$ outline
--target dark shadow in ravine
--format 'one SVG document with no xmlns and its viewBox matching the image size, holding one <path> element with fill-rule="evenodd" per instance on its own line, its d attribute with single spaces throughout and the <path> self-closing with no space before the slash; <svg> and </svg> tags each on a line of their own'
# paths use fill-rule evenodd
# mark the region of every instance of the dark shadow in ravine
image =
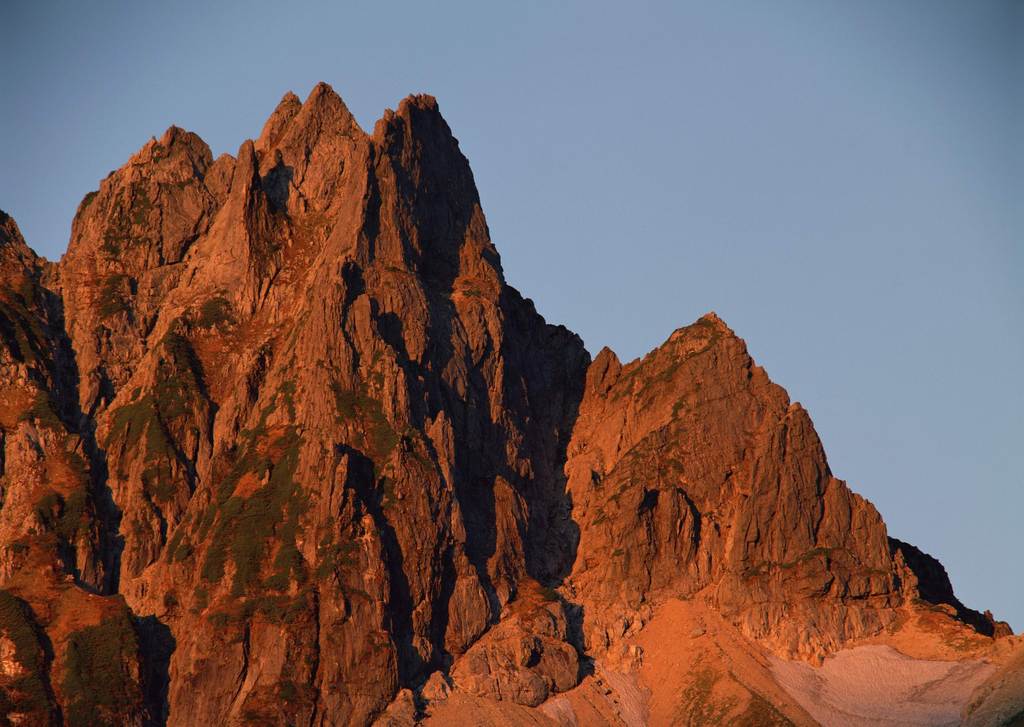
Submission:
<svg viewBox="0 0 1024 727">
<path fill-rule="evenodd" d="M 90 475 L 89 492 L 100 526 L 97 560 L 102 566 L 102 573 L 83 574 L 71 553 L 68 566 L 78 585 L 94 593 L 110 594 L 117 592 L 121 555 L 124 548 L 124 538 L 120 535 L 121 512 L 114 501 L 108 482 L 108 472 L 105 452 L 99 446 L 96 440 L 95 410 L 100 402 L 93 402 L 88 413 L 81 409 L 79 395 L 80 377 L 76 355 L 67 332 L 62 297 L 47 289 L 44 295 L 54 339 L 54 352 L 52 377 L 54 384 L 53 398 L 56 403 L 58 415 L 69 431 L 80 435 L 81 453 L 88 462 Z M 104 375 L 99 398 L 112 399 L 109 382 Z"/>
<path fill-rule="evenodd" d="M 390 620 L 390 631 L 398 653 L 398 669 L 400 682 L 407 685 L 415 682 L 425 665 L 413 645 L 412 618 L 412 601 L 409 583 L 403 567 L 403 556 L 394 528 L 387 518 L 381 504 L 381 488 L 377 487 L 377 480 L 373 461 L 361 452 L 347 445 L 340 444 L 335 446 L 337 454 L 349 456 L 349 471 L 345 486 L 353 491 L 364 508 L 372 518 L 380 536 L 385 563 L 389 576 L 390 594 L 388 602 L 388 613 Z"/>
<path fill-rule="evenodd" d="M 169 627 L 152 615 L 135 619 L 135 625 L 139 640 L 142 669 L 142 683 L 147 712 L 147 727 L 163 727 L 167 722 L 169 714 L 169 703 L 168 699 L 170 682 L 169 670 L 171 657 L 176 647 L 176 641 Z"/>
<path fill-rule="evenodd" d="M 280 212 L 287 209 L 287 204 L 294 174 L 293 168 L 284 164 L 279 155 L 275 164 L 260 180 L 260 184 L 270 204 L 271 210 L 275 212 Z"/>
</svg>

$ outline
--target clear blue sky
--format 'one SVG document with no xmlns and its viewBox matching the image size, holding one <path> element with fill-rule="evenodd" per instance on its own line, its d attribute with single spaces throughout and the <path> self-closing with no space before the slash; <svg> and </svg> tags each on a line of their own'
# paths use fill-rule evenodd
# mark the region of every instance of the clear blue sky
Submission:
<svg viewBox="0 0 1024 727">
<path fill-rule="evenodd" d="M 753 355 L 813 416 L 836 473 L 877 505 L 895 535 L 941 558 L 963 600 L 1024 628 L 1024 387 L 1024 103 L 1024 3 L 919 1 L 635 3 L 189 3 L 9 2 L 0 9 L 0 206 L 16 217 L 31 246 L 54 259 L 64 251 L 77 201 L 148 139 L 173 123 L 198 132 L 218 154 L 255 135 L 286 89 L 304 96 L 319 79 L 333 84 L 365 128 L 410 91 L 433 93 L 471 162 L 507 276 L 551 320 L 580 332 L 592 352 L 607 344 L 628 360 L 661 343 L 673 329 L 714 308 L 746 340 Z"/>
</svg>

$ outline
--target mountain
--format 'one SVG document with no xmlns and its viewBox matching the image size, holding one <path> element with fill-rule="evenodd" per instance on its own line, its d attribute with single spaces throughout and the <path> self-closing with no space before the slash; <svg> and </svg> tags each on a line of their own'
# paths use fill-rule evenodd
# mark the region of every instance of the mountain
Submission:
<svg viewBox="0 0 1024 727">
<path fill-rule="evenodd" d="M 1004 624 L 960 604 L 939 561 L 890 536 L 878 511 L 832 474 L 808 413 L 754 363 L 741 339 L 713 313 L 673 333 L 659 349 L 625 366 L 606 348 L 592 360 L 578 336 L 545 320 L 504 278 L 467 161 L 431 96 L 410 96 L 365 133 L 330 86 L 319 84 L 304 102 L 287 93 L 255 140 L 216 160 L 200 137 L 175 127 L 148 143 L 81 201 L 66 255 L 56 264 L 35 256 L 7 214 L 0 224 L 0 715 L 9 724 L 553 724 L 993 724 L 1024 720 L 1024 645 Z"/>
</svg>

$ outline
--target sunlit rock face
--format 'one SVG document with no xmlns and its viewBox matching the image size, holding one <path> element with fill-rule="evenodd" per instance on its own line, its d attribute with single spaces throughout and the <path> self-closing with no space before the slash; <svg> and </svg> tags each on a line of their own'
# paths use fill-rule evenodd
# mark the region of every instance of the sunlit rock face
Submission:
<svg viewBox="0 0 1024 727">
<path fill-rule="evenodd" d="M 576 334 L 546 322 L 504 278 L 468 164 L 431 96 L 409 96 L 365 133 L 330 87 L 320 83 L 304 102 L 287 93 L 256 139 L 215 160 L 201 138 L 175 127 L 148 143 L 81 201 L 67 254 L 56 265 L 34 256 L 6 214 L 0 227 L 0 715 L 19 724 L 402 724 L 464 699 L 460 720 L 500 713 L 505 721 L 553 719 L 544 706 L 591 684 L 596 662 L 637 668 L 641 650 L 630 642 L 664 602 L 682 599 L 703 603 L 759 650 L 814 662 L 856 640 L 891 632 L 929 598 L 987 635 L 1006 630 L 959 605 L 924 554 L 889 538 L 876 509 L 832 476 L 809 416 L 751 360 L 742 341 L 713 313 L 674 333 L 662 347 L 624 367 L 608 349 L 592 360 Z"/>
</svg>

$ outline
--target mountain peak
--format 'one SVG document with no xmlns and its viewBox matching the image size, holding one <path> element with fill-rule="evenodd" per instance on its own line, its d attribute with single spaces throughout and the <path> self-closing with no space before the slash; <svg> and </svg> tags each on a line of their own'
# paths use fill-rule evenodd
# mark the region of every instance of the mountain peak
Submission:
<svg viewBox="0 0 1024 727">
<path fill-rule="evenodd" d="M 256 143 L 257 147 L 263 150 L 273 147 L 279 140 L 283 131 L 302 108 L 302 102 L 293 92 L 288 91 L 282 98 L 270 116 L 265 123 Z"/>
<path fill-rule="evenodd" d="M 327 98 L 336 99 L 340 101 L 340 97 L 329 83 L 321 81 L 314 85 L 307 98 L 307 103 L 318 99 Z"/>
<path fill-rule="evenodd" d="M 863 643 L 902 649 L 900 672 L 932 676 L 945 660 L 953 680 L 1008 684 L 1016 646 L 1004 625 L 963 607 L 936 561 L 889 537 L 878 510 L 833 475 L 809 415 L 753 361 L 741 339 L 713 311 L 673 333 L 664 344 L 626 366 L 606 347 L 592 360 L 577 335 L 548 322 L 504 280 L 470 167 L 432 95 L 408 95 L 365 135 L 333 88 L 322 82 L 303 100 L 285 93 L 258 136 L 214 162 L 200 137 L 172 125 L 86 196 L 76 213 L 69 252 L 52 270 L 35 263 L 12 219 L 0 212 L 0 264 L 0 301 L 0 654 L 0 703 L 23 723 L 204 724 L 454 724 L 483 722 L 592 724 L 721 722 L 814 725 L 799 696 L 830 672 L 789 680 L 776 676 L 832 657 L 845 664 Z M 959 708 L 990 699 L 980 687 L 942 695 L 943 723 L 956 723 Z"/>
<path fill-rule="evenodd" d="M 36 260 L 36 254 L 28 247 L 14 218 L 0 208 L 0 257 L 4 260 L 16 260 L 23 264 L 28 261 Z"/>
<path fill-rule="evenodd" d="M 284 95 L 265 123 L 255 144 L 255 149 L 262 154 L 276 147 L 308 147 L 314 145 L 319 136 L 362 136 L 363 132 L 342 99 L 328 83 L 320 82 L 315 85 L 303 103 L 291 90 Z"/>
<path fill-rule="evenodd" d="M 734 335 L 733 331 L 726 323 L 715 311 L 709 311 L 700 317 L 699 321 L 702 321 L 711 325 L 722 332 L 730 335 Z"/>
<path fill-rule="evenodd" d="M 190 133 L 187 131 L 176 125 L 171 125 L 160 138 L 159 143 L 163 146 L 170 146 L 180 139 L 187 138 Z"/>
<path fill-rule="evenodd" d="M 440 113 L 439 106 L 436 99 L 433 95 L 419 93 L 421 94 L 410 94 L 401 100 L 398 107 L 398 115 L 405 115 L 409 113 L 411 109 L 429 112 Z"/>
<path fill-rule="evenodd" d="M 311 91 L 297 115 L 297 119 L 307 118 L 307 123 L 316 123 L 325 128 L 341 131 L 357 130 L 361 133 L 358 124 L 342 99 L 329 84 L 320 81 Z"/>
</svg>

